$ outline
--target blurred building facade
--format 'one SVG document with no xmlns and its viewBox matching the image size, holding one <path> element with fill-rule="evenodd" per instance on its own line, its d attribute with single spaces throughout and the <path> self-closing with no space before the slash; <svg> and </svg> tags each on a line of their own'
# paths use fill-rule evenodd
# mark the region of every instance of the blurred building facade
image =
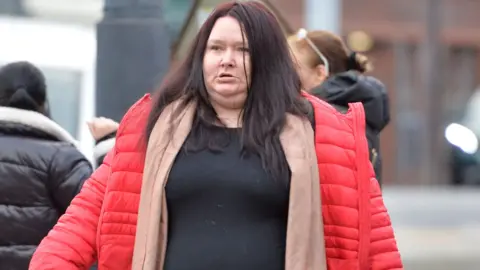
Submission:
<svg viewBox="0 0 480 270">
<path fill-rule="evenodd" d="M 440 0 L 436 1 L 422 0 L 342 0 L 341 8 L 341 25 L 342 33 L 350 47 L 365 52 L 373 61 L 375 68 L 372 74 L 382 80 L 387 86 L 391 100 L 392 122 L 382 135 L 382 149 L 384 157 L 384 180 L 386 184 L 414 185 L 418 184 L 433 185 L 449 182 L 448 162 L 449 154 L 444 137 L 444 129 L 447 124 L 457 120 L 461 115 L 470 96 L 480 82 L 480 17 L 477 13 L 480 9 L 480 1 L 460 0 Z M 291 25 L 294 30 L 303 27 L 305 19 L 303 1 L 270 0 Z M 425 67 L 425 39 L 438 37 L 438 45 L 435 40 L 429 40 L 428 46 L 437 46 L 439 51 L 436 55 L 433 78 L 425 75 L 429 72 Z M 432 154 L 425 158 L 421 151 L 426 151 L 424 146 L 427 142 L 419 136 L 421 130 L 430 129 L 428 140 L 432 140 Z M 426 89 L 425 77 L 436 80 L 434 90 Z M 429 17 L 428 12 L 432 4 L 437 5 L 438 14 Z M 428 19 L 431 25 L 437 24 L 438 33 L 428 33 Z M 426 169 L 435 173 L 425 173 Z"/>
<path fill-rule="evenodd" d="M 344 0 L 342 17 L 343 33 L 346 37 L 358 30 L 364 31 L 371 37 L 374 45 L 366 52 L 373 60 L 376 67 L 373 74 L 381 79 L 388 87 L 391 100 L 392 122 L 382 135 L 382 143 L 385 160 L 384 177 L 386 183 L 403 184 L 442 184 L 448 182 L 449 153 L 444 136 L 444 127 L 459 119 L 470 96 L 480 82 L 480 38 L 478 9 L 480 11 L 480 1 L 458 0 L 431 1 L 427 0 L 406 0 L 402 1 L 388 0 Z M 433 75 L 429 76 L 425 61 L 431 61 L 424 56 L 436 46 L 438 51 L 433 60 Z M 427 151 L 424 146 L 429 138 L 432 142 L 432 154 L 423 156 L 421 151 Z M 428 10 L 432 10 L 431 4 L 437 5 L 438 14 L 433 14 L 436 18 L 429 18 Z M 430 129 L 427 139 L 420 137 L 421 130 Z M 434 80 L 432 89 L 427 89 L 425 79 Z M 429 21 L 437 25 L 437 29 L 428 29 Z M 426 38 L 438 38 L 438 44 L 434 39 L 426 42 Z M 425 174 L 424 170 L 429 170 L 434 173 Z M 435 30 L 439 33 L 427 33 Z"/>
</svg>

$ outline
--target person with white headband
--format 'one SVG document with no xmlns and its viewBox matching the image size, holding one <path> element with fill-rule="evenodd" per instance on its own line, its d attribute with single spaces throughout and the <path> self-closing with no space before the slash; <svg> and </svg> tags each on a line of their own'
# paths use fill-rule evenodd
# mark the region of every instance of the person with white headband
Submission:
<svg viewBox="0 0 480 270">
<path fill-rule="evenodd" d="M 374 167 L 377 179 L 381 182 L 382 167 L 380 153 L 380 133 L 390 121 L 390 117 L 388 97 L 385 87 L 380 81 L 375 78 L 363 74 L 372 70 L 372 65 L 368 58 L 363 54 L 350 51 L 340 37 L 330 32 L 321 30 L 309 31 L 302 28 L 295 34 L 288 37 L 288 41 L 297 66 L 297 70 L 300 76 L 304 90 L 326 101 L 332 105 L 339 111 L 343 113 L 347 112 L 350 103 L 360 102 L 363 104 L 366 116 L 366 133 L 369 145 L 371 163 Z"/>
</svg>

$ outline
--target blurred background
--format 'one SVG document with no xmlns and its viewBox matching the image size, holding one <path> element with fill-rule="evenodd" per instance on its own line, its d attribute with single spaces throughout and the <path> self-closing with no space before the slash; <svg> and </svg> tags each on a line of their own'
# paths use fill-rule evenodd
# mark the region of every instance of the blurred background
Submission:
<svg viewBox="0 0 480 270">
<path fill-rule="evenodd" d="M 480 153 L 477 148 L 480 130 L 480 0 L 264 0 L 266 4 L 276 13 L 286 33 L 293 33 L 302 26 L 309 30 L 325 29 L 342 35 L 352 50 L 365 53 L 373 62 L 375 68 L 372 73 L 386 85 L 389 93 L 392 119 L 381 138 L 384 171 L 383 176 L 385 200 L 390 211 L 401 250 L 407 269 L 480 269 Z M 39 66 L 46 74 L 53 118 L 81 141 L 84 152 L 90 155 L 93 143 L 85 123 L 95 115 L 109 117 L 118 121 L 133 102 L 145 93 L 151 91 L 169 69 L 181 60 L 200 25 L 219 0 L 0 0 L 0 65 L 13 61 L 27 60 Z"/>
</svg>

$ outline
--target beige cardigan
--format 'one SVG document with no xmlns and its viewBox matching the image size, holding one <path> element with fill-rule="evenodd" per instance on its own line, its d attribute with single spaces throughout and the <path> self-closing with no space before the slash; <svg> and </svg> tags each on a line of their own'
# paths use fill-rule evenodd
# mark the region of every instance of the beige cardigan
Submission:
<svg viewBox="0 0 480 270">
<path fill-rule="evenodd" d="M 292 174 L 291 180 L 285 261 L 285 270 L 327 270 L 326 261 L 319 181 L 319 176 L 312 129 L 308 120 L 288 114 L 286 124 L 280 136 L 281 143 Z M 166 249 L 168 216 L 165 194 L 165 187 L 169 172 L 176 156 L 190 131 L 195 112 L 196 104 L 191 102 L 176 118 L 172 120 L 172 113 L 178 104 L 178 101 L 168 106 L 160 116 L 154 128 L 148 144 L 144 170 L 133 259 L 132 270 L 163 270 Z M 169 126 L 173 129 L 173 137 L 167 131 Z"/>
</svg>

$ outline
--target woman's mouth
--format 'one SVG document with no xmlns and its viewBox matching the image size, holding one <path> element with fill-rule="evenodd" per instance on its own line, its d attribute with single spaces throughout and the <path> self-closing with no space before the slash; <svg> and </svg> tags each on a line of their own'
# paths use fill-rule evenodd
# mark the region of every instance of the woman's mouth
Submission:
<svg viewBox="0 0 480 270">
<path fill-rule="evenodd" d="M 227 83 L 235 81 L 236 78 L 231 74 L 229 73 L 220 73 L 217 78 L 218 81 L 223 83 Z"/>
</svg>

